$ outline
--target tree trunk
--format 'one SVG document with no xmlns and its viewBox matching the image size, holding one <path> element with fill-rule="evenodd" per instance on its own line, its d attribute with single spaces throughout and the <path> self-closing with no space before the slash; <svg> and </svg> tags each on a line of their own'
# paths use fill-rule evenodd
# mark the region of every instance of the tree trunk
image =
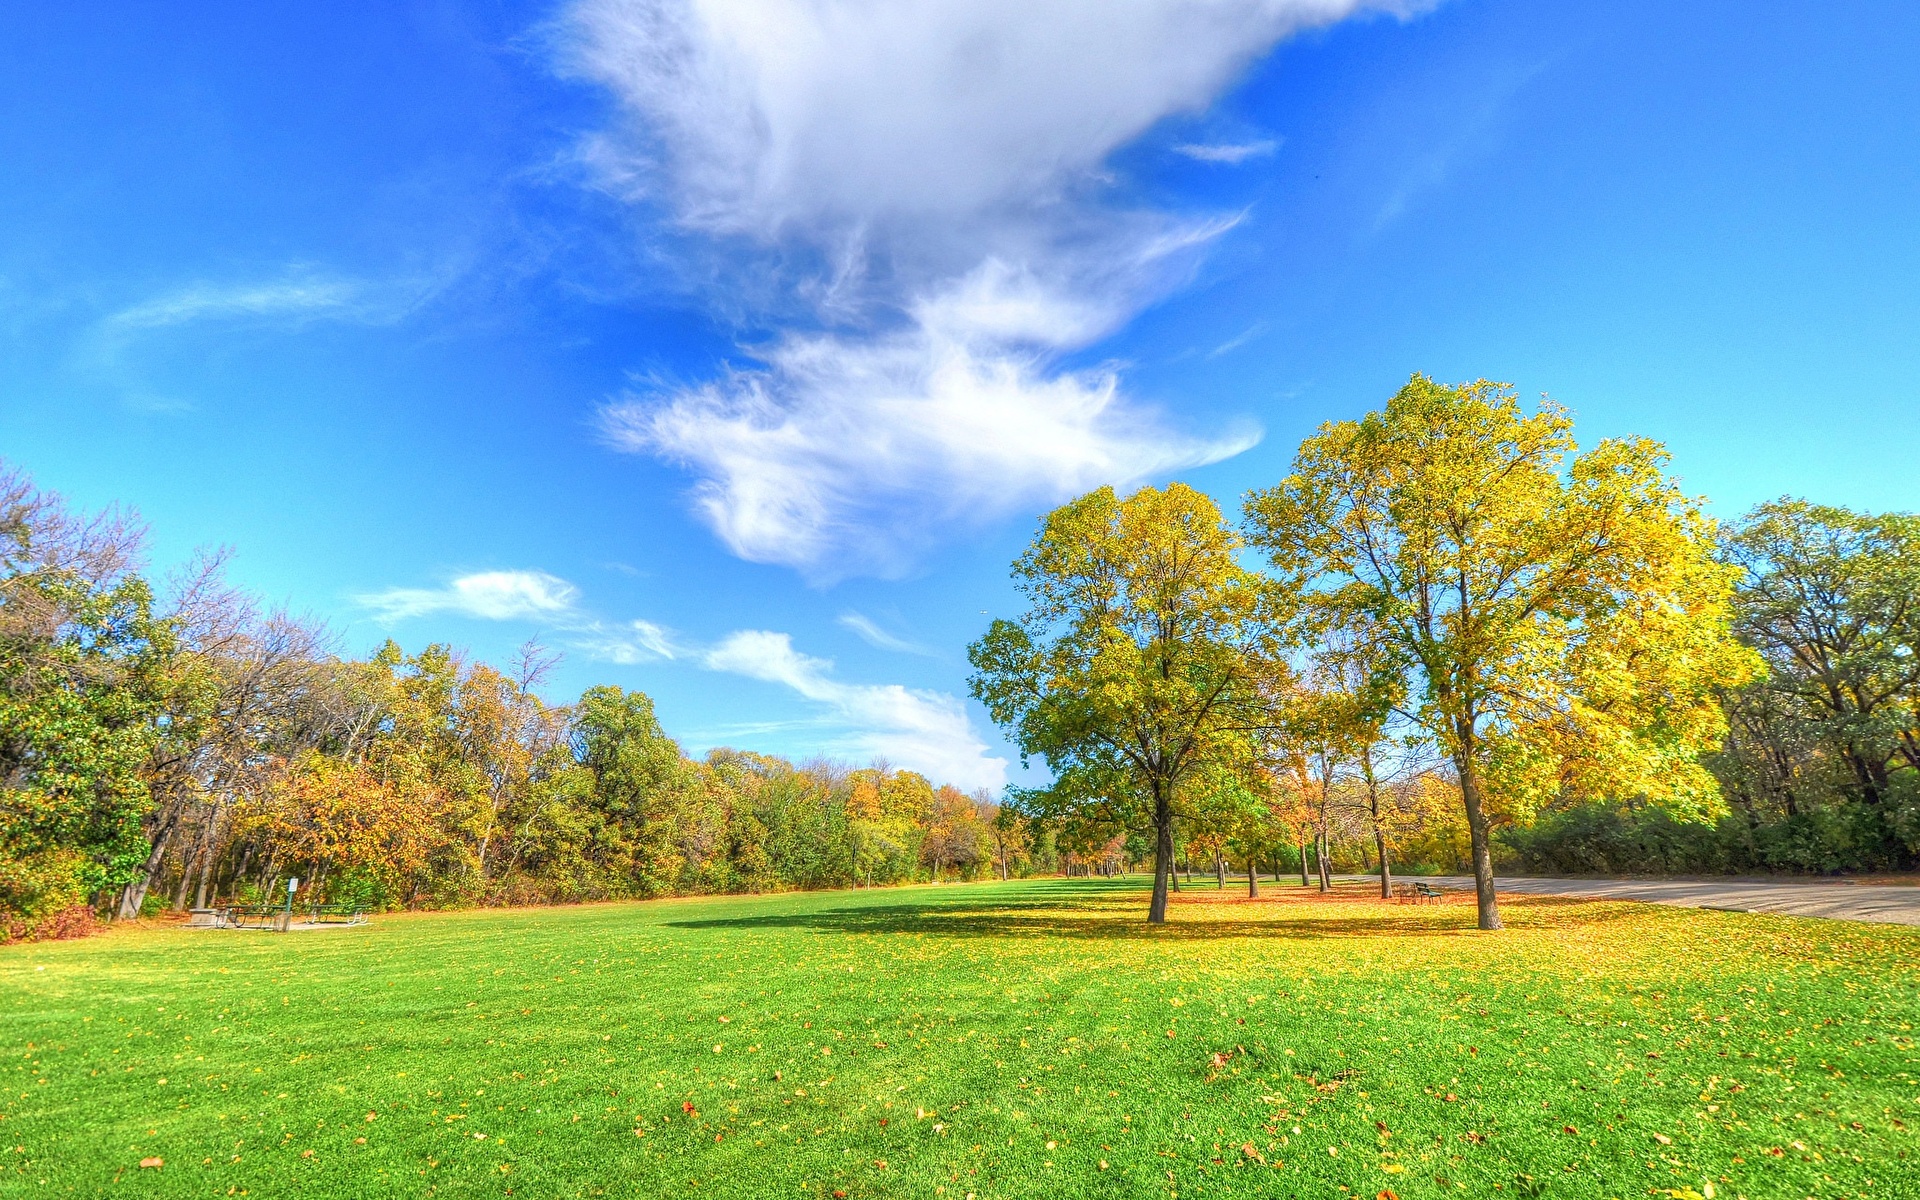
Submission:
<svg viewBox="0 0 1920 1200">
<path fill-rule="evenodd" d="M 1250 854 L 1248 860 L 1248 899 L 1258 899 L 1258 867 L 1257 858 Z"/>
<path fill-rule="evenodd" d="M 162 862 L 177 821 L 177 814 L 170 814 L 156 834 L 150 852 L 145 861 L 123 888 L 116 915 L 118 919 L 134 919 L 138 917 L 153 877 Z"/>
<path fill-rule="evenodd" d="M 1323 893 L 1331 891 L 1330 838 L 1324 825 L 1319 832 L 1317 856 L 1319 879 L 1319 890 Z"/>
<path fill-rule="evenodd" d="M 255 842 L 249 841 L 242 849 L 237 863 L 228 879 L 228 885 L 230 890 L 238 886 L 247 876 L 256 848 Z"/>
<path fill-rule="evenodd" d="M 1307 844 L 1305 840 L 1300 840 L 1298 844 L 1300 876 L 1301 884 L 1303 889 L 1309 886 L 1309 874 Z"/>
<path fill-rule="evenodd" d="M 193 873 L 199 862 L 198 847 L 182 864 L 173 899 L 170 907 L 174 912 L 183 911 L 186 906 L 186 899 Z"/>
<path fill-rule="evenodd" d="M 1374 834 L 1380 867 L 1380 876 L 1381 896 L 1383 900 L 1392 898 L 1392 877 L 1383 835 L 1376 816 Z"/>
<path fill-rule="evenodd" d="M 1477 906 L 1478 927 L 1483 930 L 1499 930 L 1503 927 L 1498 913 L 1491 862 L 1489 825 L 1483 806 L 1470 752 L 1455 755 L 1455 765 L 1460 778 L 1463 801 L 1470 831 Z"/>
<path fill-rule="evenodd" d="M 194 908 L 207 908 L 209 888 L 217 873 L 218 866 L 217 855 L 218 839 L 221 811 L 217 804 L 209 807 L 201 857 L 201 867 L 195 897 Z"/>
<path fill-rule="evenodd" d="M 1155 845 L 1155 875 L 1148 920 L 1150 924 L 1165 924 L 1168 899 L 1168 890 L 1173 864 L 1173 821 L 1170 799 L 1163 785 L 1156 785 L 1154 801 Z"/>
<path fill-rule="evenodd" d="M 1221 852 L 1216 849 L 1214 863 L 1216 871 L 1217 890 L 1224 892 L 1226 873 L 1224 858 Z"/>
<path fill-rule="evenodd" d="M 192 878 L 197 867 L 202 881 L 200 891 L 204 893 L 206 872 L 211 866 L 217 809 L 209 804 L 204 815 L 199 837 L 191 854 L 183 861 L 181 878 L 173 907 L 176 911 L 184 910 Z M 204 907 L 204 903 L 196 903 L 196 907 Z"/>
</svg>

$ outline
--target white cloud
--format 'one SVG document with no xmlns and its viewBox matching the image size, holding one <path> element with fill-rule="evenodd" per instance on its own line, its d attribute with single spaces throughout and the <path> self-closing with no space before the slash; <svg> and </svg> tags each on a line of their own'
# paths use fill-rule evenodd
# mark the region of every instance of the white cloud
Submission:
<svg viewBox="0 0 1920 1200">
<path fill-rule="evenodd" d="M 124 308 L 107 319 L 110 325 L 128 329 L 161 328 L 203 319 L 281 316 L 336 316 L 356 310 L 364 289 L 352 281 L 323 279 L 294 282 L 249 283 L 228 286 L 200 283 Z"/>
<path fill-rule="evenodd" d="M 702 660 L 709 669 L 780 684 L 821 707 L 830 723 L 844 730 L 828 749 L 855 759 L 883 758 L 927 775 L 932 780 L 967 788 L 999 788 L 1006 783 L 1007 761 L 994 755 L 973 728 L 962 703 L 950 695 L 892 685 L 851 685 L 831 678 L 832 663 L 796 651 L 788 634 L 750 629 L 731 634 L 707 652 Z"/>
<path fill-rule="evenodd" d="M 819 718 L 814 727 L 832 731 L 820 750 L 858 760 L 883 758 L 966 788 L 1003 786 L 1007 772 L 1007 760 L 993 755 L 973 728 L 962 702 L 947 694 L 892 685 L 846 684 L 832 677 L 832 663 L 796 652 L 788 634 L 763 631 L 737 631 L 703 652 L 691 651 L 662 626 L 640 619 L 612 625 L 586 615 L 578 609 L 578 590 L 558 577 L 535 571 L 494 571 L 463 576 L 438 589 L 394 589 L 355 598 L 380 620 L 389 622 L 430 615 L 451 614 L 490 620 L 540 618 L 562 634 L 562 644 L 600 661 L 626 665 L 691 657 L 704 668 L 782 684 L 816 706 Z M 841 620 L 901 649 L 925 652 L 891 637 L 857 613 Z M 760 723 L 749 729 L 785 727 Z"/>
<path fill-rule="evenodd" d="M 1245 143 L 1220 143 L 1208 144 L 1186 143 L 1176 145 L 1172 148 L 1175 152 L 1200 162 L 1228 165 L 1237 165 L 1253 158 L 1269 156 L 1276 150 L 1278 143 L 1273 140 L 1258 140 Z"/>
<path fill-rule="evenodd" d="M 551 617 L 571 611 L 579 592 L 563 579 L 537 571 L 490 571 L 461 576 L 440 590 L 400 588 L 355 597 L 356 602 L 372 610 L 379 620 L 391 622 L 427 615 L 446 613 L 488 620 L 506 620 L 530 617 Z"/>
<path fill-rule="evenodd" d="M 699 471 L 695 505 L 724 542 L 743 559 L 795 566 L 822 580 L 859 570 L 888 576 L 907 569 L 928 540 L 949 527 L 974 525 L 1051 502 L 1105 482 L 1123 483 L 1228 457 L 1258 440 L 1250 428 L 1206 439 L 1183 435 L 1122 398 L 1114 370 L 1051 371 L 1045 346 L 1081 337 L 1104 318 L 1084 304 L 1053 295 L 990 264 L 957 288 L 917 305 L 915 327 L 888 336 L 791 335 L 763 353 L 763 366 L 658 399 L 630 399 L 604 413 L 606 433 L 617 447 L 654 452 Z"/>
<path fill-rule="evenodd" d="M 582 0 L 571 10 L 568 60 L 574 70 L 613 89 L 633 124 L 597 146 L 628 180 L 660 194 L 682 222 L 707 229 L 770 236 L 792 227 L 909 219 L 972 220 L 997 207 L 1045 204 L 1097 170 L 1107 155 L 1170 115 L 1200 112 L 1256 58 L 1289 33 L 1339 20 L 1363 7 L 1407 7 L 1352 0 L 901 0 Z"/>
<path fill-rule="evenodd" d="M 1055 501 L 1099 482 L 1124 482 L 1213 460 L 1251 445 L 1250 435 L 1183 435 L 1126 398 L 1116 369 L 1064 369 L 1060 356 L 1096 343 L 1186 276 L 1200 250 L 1234 221 L 1152 213 L 1114 203 L 1105 158 L 1166 118 L 1202 112 L 1253 61 L 1286 35 L 1367 9 L 1408 10 L 1418 0 L 895 0 L 578 0 L 561 25 L 565 63 L 618 99 L 622 119 L 585 145 L 601 184 L 666 216 L 720 311 L 772 320 L 779 329 L 748 366 L 701 385 L 622 400 L 605 414 L 613 444 L 681 463 L 697 475 L 696 508 L 735 553 L 827 576 L 855 572 L 898 573 L 942 530 Z M 1258 153 L 1252 146 L 1188 148 L 1217 156 Z"/>
<path fill-rule="evenodd" d="M 684 651 L 673 633 L 659 624 L 639 618 L 615 624 L 597 618 L 579 607 L 579 589 L 563 579 L 540 571 L 512 570 L 475 573 L 458 577 L 440 589 L 398 588 L 352 597 L 355 602 L 371 611 L 376 620 L 388 624 L 419 617 L 447 614 L 485 620 L 538 620 L 556 635 L 562 647 L 596 661 L 628 665 L 681 658 Z"/>
<path fill-rule="evenodd" d="M 74 346 L 77 363 L 117 384 L 128 402 L 151 411 L 183 412 L 196 407 L 189 398 L 156 392 L 139 366 L 143 348 L 187 328 L 202 325 L 296 329 L 322 322 L 385 326 L 405 319 L 450 283 L 451 272 L 383 280 L 355 279 L 320 273 L 296 264 L 272 278 L 223 282 L 197 281 L 134 303 L 102 317 Z"/>
<path fill-rule="evenodd" d="M 631 665 L 679 658 L 681 651 L 672 634 L 663 627 L 650 621 L 635 619 L 620 625 L 608 625 L 596 620 L 566 627 L 567 645 L 595 660 L 624 665 Z"/>
<path fill-rule="evenodd" d="M 850 610 L 836 618 L 837 623 L 850 630 L 869 644 L 877 648 L 895 652 L 934 657 L 934 652 L 921 645 L 898 637 L 888 632 L 862 613 Z"/>
<path fill-rule="evenodd" d="M 302 322 L 328 320 L 380 325 L 401 319 L 445 287 L 449 274 L 377 280 L 356 279 L 317 273 L 309 269 L 294 266 L 273 279 L 226 282 L 198 281 L 123 308 L 105 318 L 100 329 L 109 341 L 143 330 L 158 330 L 197 322 L 267 320 Z"/>
</svg>

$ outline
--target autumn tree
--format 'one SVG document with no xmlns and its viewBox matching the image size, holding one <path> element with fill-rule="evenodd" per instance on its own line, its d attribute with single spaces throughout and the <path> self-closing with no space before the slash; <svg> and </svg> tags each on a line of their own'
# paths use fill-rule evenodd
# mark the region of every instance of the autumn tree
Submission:
<svg viewBox="0 0 1920 1200">
<path fill-rule="evenodd" d="M 150 848 L 142 826 L 153 805 L 147 766 L 160 737 L 161 720 L 176 689 L 177 630 L 156 612 L 152 588 L 133 570 L 139 550 L 139 528 L 116 514 L 80 515 L 17 473 L 0 466 L 0 939 L 13 927 L 27 929 L 99 894 L 118 895 L 146 862 Z"/>
<path fill-rule="evenodd" d="M 239 834 L 260 839 L 269 863 L 304 873 L 315 895 L 333 874 L 360 873 L 374 882 L 373 896 L 382 900 L 405 895 L 426 868 L 442 834 L 439 821 L 442 796 L 418 778 L 381 778 L 365 766 L 311 753 L 260 794 L 241 800 L 233 817 Z"/>
<path fill-rule="evenodd" d="M 343 753 L 355 723 L 365 718 L 352 694 L 352 672 L 331 658 L 316 627 L 283 611 L 262 612 L 254 599 L 225 581 L 223 554 L 198 554 L 168 582 L 166 617 L 180 645 L 170 664 L 173 681 L 168 708 L 146 770 L 154 805 L 145 822 L 150 852 L 122 890 L 120 914 L 135 915 L 170 851 L 179 863 L 172 907 L 185 908 L 191 891 L 196 906 L 207 905 L 220 849 L 232 833 L 236 806 L 262 796 L 285 780 L 288 765 L 316 752 Z"/>
<path fill-rule="evenodd" d="M 974 794 L 983 814 L 991 844 L 991 858 L 1003 881 L 1010 878 L 1016 865 L 1023 867 L 1031 861 L 1034 836 L 1031 820 L 1016 808 L 991 802 L 983 791 Z"/>
<path fill-rule="evenodd" d="M 594 800 L 605 815 L 608 849 L 615 860 L 612 870 L 633 880 L 637 894 L 648 896 L 671 894 L 678 889 L 689 866 L 686 841 L 681 835 L 690 824 L 687 810 L 696 802 L 698 783 L 694 770 L 659 724 L 649 697 L 610 686 L 589 689 L 581 698 L 573 730 L 576 757 L 591 775 Z"/>
<path fill-rule="evenodd" d="M 924 832 L 920 840 L 920 851 L 923 861 L 931 867 L 933 880 L 938 883 L 945 868 L 952 866 L 965 871 L 987 855 L 990 836 L 986 818 L 975 798 L 950 785 L 931 790 L 929 805 L 922 819 Z"/>
<path fill-rule="evenodd" d="M 1258 872 L 1262 863 L 1270 863 L 1295 834 L 1286 817 L 1286 810 L 1282 794 L 1270 772 L 1260 771 L 1236 781 L 1242 793 L 1222 827 L 1226 848 L 1245 864 L 1248 876 L 1249 899 L 1259 896 Z"/>
<path fill-rule="evenodd" d="M 1248 706 L 1254 702 L 1254 665 L 1269 648 L 1272 595 L 1261 579 L 1238 564 L 1241 541 L 1206 495 L 1177 482 L 1164 490 L 1145 488 L 1122 500 L 1111 488 L 1098 489 L 1051 512 L 1012 572 L 1029 608 L 1019 620 L 995 620 L 985 636 L 969 648 L 972 694 L 1010 731 L 1023 756 L 1040 756 L 1052 771 L 1052 785 L 1022 794 L 1038 813 L 1089 816 L 1125 830 L 1151 829 L 1156 869 L 1148 921 L 1164 922 L 1182 787 L 1203 768 L 1250 762 Z"/>
<path fill-rule="evenodd" d="M 1920 639 L 1920 517 L 1902 514 L 1872 515 L 1787 498 L 1760 506 L 1729 532 L 1727 555 L 1743 572 L 1737 596 L 1737 634 L 1767 662 L 1767 676 L 1733 701 L 1739 716 L 1746 718 L 1789 805 L 1795 784 L 1839 791 L 1875 807 L 1895 798 L 1920 801 Z M 1794 740 L 1816 746 L 1837 769 L 1837 778 L 1821 779 L 1813 762 L 1794 763 Z"/>
<path fill-rule="evenodd" d="M 1508 386 L 1483 381 L 1450 387 L 1416 374 L 1381 411 L 1323 427 L 1302 445 L 1288 479 L 1248 498 L 1248 539 L 1331 620 L 1372 629 L 1407 682 L 1404 716 L 1452 760 L 1471 836 L 1480 927 L 1500 928 L 1490 859 L 1493 821 L 1523 818 L 1559 792 L 1637 796 L 1690 813 L 1711 813 L 1719 793 L 1697 756 L 1717 742 L 1725 725 L 1714 691 L 1751 673 L 1749 657 L 1728 635 L 1733 571 L 1713 557 L 1715 525 L 1665 471 L 1666 451 L 1646 438 L 1606 439 L 1580 454 L 1566 411 L 1546 401 L 1528 413 Z"/>
<path fill-rule="evenodd" d="M 1313 657 L 1305 708 L 1310 742 L 1321 748 L 1320 760 L 1325 766 L 1323 822 L 1336 806 L 1360 817 L 1374 844 L 1382 899 L 1392 898 L 1391 856 L 1396 813 L 1393 786 L 1422 770 L 1414 744 L 1395 735 L 1397 709 L 1403 708 L 1405 679 L 1394 667 L 1389 641 L 1366 627 L 1322 627 L 1321 642 Z"/>
</svg>

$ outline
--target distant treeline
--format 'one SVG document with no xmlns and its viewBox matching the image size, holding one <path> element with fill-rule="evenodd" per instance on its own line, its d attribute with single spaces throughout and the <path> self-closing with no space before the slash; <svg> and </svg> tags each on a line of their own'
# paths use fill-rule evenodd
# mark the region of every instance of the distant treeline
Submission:
<svg viewBox="0 0 1920 1200">
<path fill-rule="evenodd" d="M 83 929 L 94 915 L 125 917 L 222 901 L 285 903 L 285 881 L 300 880 L 297 902 L 436 907 L 869 885 L 1061 868 L 1053 836 L 992 802 L 884 765 L 801 764 L 724 748 L 693 761 L 662 730 L 646 695 L 593 687 L 571 706 L 548 705 L 534 690 L 553 660 L 531 645 L 508 670 L 466 660 L 439 645 L 409 656 L 390 643 L 363 662 L 330 653 L 317 629 L 224 585 L 217 559 L 198 560 L 157 591 L 138 570 L 139 527 L 115 513 L 81 517 L 16 473 L 0 475 L 0 932 L 9 937 Z"/>
</svg>

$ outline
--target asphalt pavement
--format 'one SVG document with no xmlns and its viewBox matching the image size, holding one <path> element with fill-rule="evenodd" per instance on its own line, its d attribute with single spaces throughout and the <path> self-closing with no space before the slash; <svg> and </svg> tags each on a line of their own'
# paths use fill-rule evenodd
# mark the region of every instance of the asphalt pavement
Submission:
<svg viewBox="0 0 1920 1200">
<path fill-rule="evenodd" d="M 1690 907 L 1914 925 L 1920 925 L 1920 886 L 1855 882 L 1844 880 L 1691 880 L 1581 879 L 1496 876 L 1496 891 L 1504 893 L 1524 893 L 1586 898 L 1625 899 Z M 1472 877 L 1412 877 L 1443 888 L 1473 890 Z"/>
</svg>

